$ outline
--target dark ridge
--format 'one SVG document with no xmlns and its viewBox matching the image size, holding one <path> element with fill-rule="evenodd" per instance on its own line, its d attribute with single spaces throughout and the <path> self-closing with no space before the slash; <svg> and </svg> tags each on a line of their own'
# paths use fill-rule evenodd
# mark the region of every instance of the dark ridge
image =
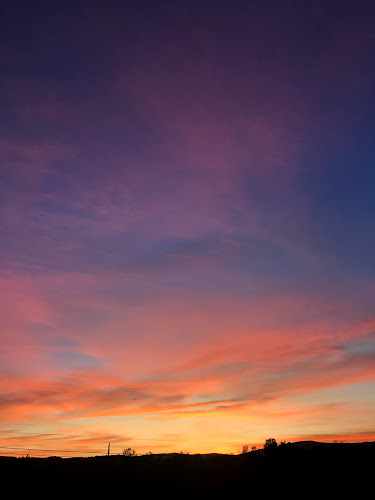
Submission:
<svg viewBox="0 0 375 500">
<path fill-rule="evenodd" d="M 132 494 L 142 496 L 160 491 L 167 498 L 187 494 L 196 496 L 225 494 L 232 496 L 238 494 L 260 495 L 265 498 L 286 492 L 292 497 L 314 492 L 322 498 L 353 492 L 358 499 L 361 491 L 371 488 L 375 458 L 375 442 L 361 443 L 321 443 L 307 441 L 295 443 L 285 443 L 267 448 L 237 455 L 205 454 L 154 454 L 131 457 L 119 455 L 82 458 L 30 458 L 0 457 L 0 469 L 4 492 L 9 488 L 16 496 L 38 492 L 54 496 L 62 494 L 75 498 L 81 496 L 96 498 L 100 495 L 125 495 Z"/>
</svg>

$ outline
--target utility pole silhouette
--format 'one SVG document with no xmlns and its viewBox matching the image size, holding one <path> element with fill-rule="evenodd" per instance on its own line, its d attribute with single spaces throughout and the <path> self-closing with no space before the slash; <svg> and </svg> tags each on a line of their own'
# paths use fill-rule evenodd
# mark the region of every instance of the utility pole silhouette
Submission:
<svg viewBox="0 0 375 500">
<path fill-rule="evenodd" d="M 110 456 L 110 442 L 108 445 L 108 456 Z"/>
</svg>

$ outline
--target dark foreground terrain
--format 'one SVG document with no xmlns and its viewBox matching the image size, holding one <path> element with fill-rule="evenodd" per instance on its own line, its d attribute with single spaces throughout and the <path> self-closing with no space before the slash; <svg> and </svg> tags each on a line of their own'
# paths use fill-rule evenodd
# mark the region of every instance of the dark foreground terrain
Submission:
<svg viewBox="0 0 375 500">
<path fill-rule="evenodd" d="M 0 457 L 0 470 L 3 492 L 9 485 L 13 498 L 18 498 L 22 495 L 56 498 L 62 495 L 66 498 L 100 498 L 136 496 L 142 498 L 146 495 L 162 493 L 163 497 L 171 498 L 189 496 L 210 498 L 222 493 L 231 498 L 238 495 L 250 498 L 254 495 L 269 498 L 276 496 L 283 498 L 309 498 L 313 495 L 319 498 L 336 498 L 349 494 L 354 498 L 373 498 L 375 473 L 375 443 L 345 444 L 328 444 L 306 442 L 291 444 L 283 444 L 268 450 L 260 450 L 238 455 L 191 455 L 183 454 L 149 455 L 132 457 L 120 456 L 63 459 L 58 457 L 42 458 L 26 458 Z"/>
</svg>

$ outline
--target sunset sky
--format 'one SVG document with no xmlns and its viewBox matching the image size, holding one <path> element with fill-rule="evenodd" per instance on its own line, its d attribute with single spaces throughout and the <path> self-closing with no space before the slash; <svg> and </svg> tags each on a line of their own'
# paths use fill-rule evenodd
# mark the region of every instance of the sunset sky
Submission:
<svg viewBox="0 0 375 500">
<path fill-rule="evenodd" d="M 3 0 L 1 9 L 0 200 L 0 454 L 61 455 L 105 454 L 110 441 L 113 454 L 132 446 L 138 453 L 183 451 L 237 453 L 243 444 L 262 446 L 266 438 L 281 440 L 362 441 L 375 439 L 375 4 L 369 1 L 127 0 L 47 2 Z"/>
</svg>

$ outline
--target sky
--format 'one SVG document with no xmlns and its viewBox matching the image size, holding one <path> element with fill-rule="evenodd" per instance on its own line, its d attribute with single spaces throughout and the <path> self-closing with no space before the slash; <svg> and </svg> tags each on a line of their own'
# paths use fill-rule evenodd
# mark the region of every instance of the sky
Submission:
<svg viewBox="0 0 375 500">
<path fill-rule="evenodd" d="M 1 8 L 0 93 L 0 454 L 69 455 L 105 454 L 110 441 L 113 454 L 130 447 L 139 452 L 237 453 L 244 444 L 261 447 L 265 440 L 375 441 L 375 167 L 375 5 L 367 1 L 184 1 L 121 0 L 60 2 L 4 0 Z"/>
</svg>

